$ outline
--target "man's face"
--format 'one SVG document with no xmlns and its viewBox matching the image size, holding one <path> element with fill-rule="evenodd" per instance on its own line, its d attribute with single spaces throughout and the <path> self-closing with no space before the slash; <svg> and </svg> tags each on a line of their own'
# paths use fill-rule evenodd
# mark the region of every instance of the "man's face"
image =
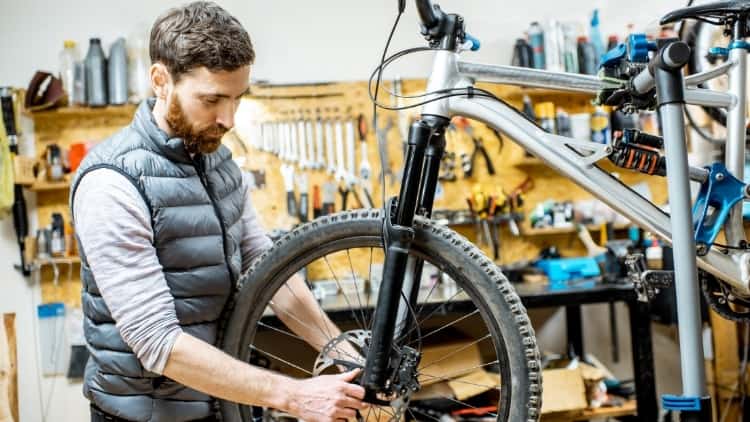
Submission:
<svg viewBox="0 0 750 422">
<path fill-rule="evenodd" d="M 175 136 L 183 138 L 187 151 L 193 153 L 210 154 L 218 149 L 223 135 L 234 126 L 234 115 L 242 96 L 248 91 L 250 66 L 244 66 L 233 71 L 222 71 L 212 72 L 204 67 L 194 69 L 181 76 L 167 102 L 166 120 L 172 129 Z"/>
</svg>

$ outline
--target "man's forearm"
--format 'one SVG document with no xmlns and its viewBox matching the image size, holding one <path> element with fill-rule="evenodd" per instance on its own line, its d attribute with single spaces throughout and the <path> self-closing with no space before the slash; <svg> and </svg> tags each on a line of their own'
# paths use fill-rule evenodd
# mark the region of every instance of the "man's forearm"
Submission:
<svg viewBox="0 0 750 422">
<path fill-rule="evenodd" d="M 213 346 L 186 333 L 180 333 L 175 342 L 163 372 L 166 376 L 182 384 L 215 397 L 242 404 L 269 407 L 288 411 L 289 406 L 288 399 L 291 393 L 294 380 L 253 366 L 235 359 Z"/>
</svg>

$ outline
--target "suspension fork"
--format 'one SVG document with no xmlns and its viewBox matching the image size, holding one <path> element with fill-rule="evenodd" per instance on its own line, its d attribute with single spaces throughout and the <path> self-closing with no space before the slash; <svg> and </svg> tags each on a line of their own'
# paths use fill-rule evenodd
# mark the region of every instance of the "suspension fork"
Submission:
<svg viewBox="0 0 750 422">
<path fill-rule="evenodd" d="M 444 131 L 450 121 L 446 118 L 434 116 L 423 116 L 421 120 L 416 121 L 410 128 L 401 187 L 398 199 L 392 198 L 386 205 L 384 234 L 386 248 L 383 275 L 373 320 L 371 340 L 361 384 L 368 390 L 368 398 L 373 398 L 373 392 L 383 391 L 387 379 L 397 321 L 399 306 L 409 264 L 409 250 L 415 233 L 412 227 L 414 216 L 419 212 L 431 212 L 436 188 L 440 159 L 444 150 Z M 419 287 L 418 279 L 421 275 L 422 263 L 415 260 L 408 277 L 412 280 L 405 296 L 415 300 Z"/>
</svg>

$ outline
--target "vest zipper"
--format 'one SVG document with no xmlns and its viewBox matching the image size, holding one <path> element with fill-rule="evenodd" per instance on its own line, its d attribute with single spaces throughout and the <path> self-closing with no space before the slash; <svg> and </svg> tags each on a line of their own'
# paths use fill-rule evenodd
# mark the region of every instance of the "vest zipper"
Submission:
<svg viewBox="0 0 750 422">
<path fill-rule="evenodd" d="M 224 258 L 232 285 L 232 289 L 237 283 L 229 261 L 229 258 L 227 252 L 227 232 L 222 215 L 217 203 L 208 186 L 208 183 L 203 165 L 203 160 L 201 154 L 197 154 L 191 159 L 201 182 L 209 198 L 214 209 L 214 211 L 219 221 L 222 234 L 222 242 Z"/>
</svg>

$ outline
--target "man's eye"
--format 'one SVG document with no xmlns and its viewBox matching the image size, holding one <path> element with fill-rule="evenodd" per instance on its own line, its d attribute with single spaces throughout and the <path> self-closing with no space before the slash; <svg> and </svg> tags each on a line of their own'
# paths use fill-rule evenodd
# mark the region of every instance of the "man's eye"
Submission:
<svg viewBox="0 0 750 422">
<path fill-rule="evenodd" d="M 207 104 L 214 105 L 218 103 L 218 99 L 212 98 L 208 98 L 203 100 L 203 102 Z"/>
</svg>

